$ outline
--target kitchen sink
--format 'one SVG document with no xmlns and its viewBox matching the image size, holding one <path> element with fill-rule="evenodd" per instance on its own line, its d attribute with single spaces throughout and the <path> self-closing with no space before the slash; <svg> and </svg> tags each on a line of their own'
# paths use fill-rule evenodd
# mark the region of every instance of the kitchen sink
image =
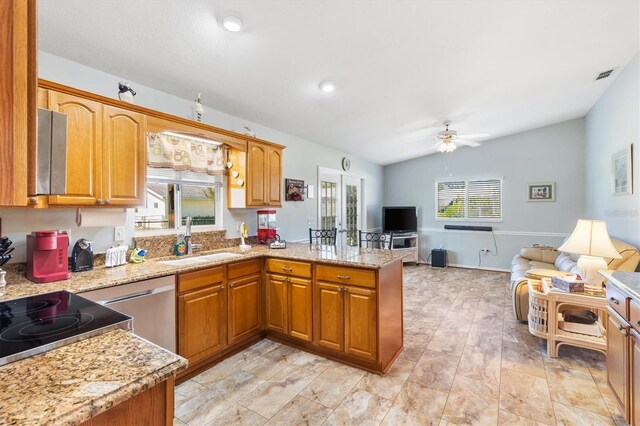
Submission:
<svg viewBox="0 0 640 426">
<path fill-rule="evenodd" d="M 192 265 L 214 261 L 230 259 L 242 256 L 240 254 L 230 253 L 222 253 L 216 253 L 208 255 L 173 260 L 163 261 L 157 262 L 159 263 L 174 266 L 181 266 Z"/>
<path fill-rule="evenodd" d="M 230 259 L 238 257 L 241 257 L 241 254 L 221 252 L 223 253 L 216 253 L 208 255 L 206 255 L 198 257 L 198 259 L 202 259 L 206 261 L 213 261 Z"/>
</svg>

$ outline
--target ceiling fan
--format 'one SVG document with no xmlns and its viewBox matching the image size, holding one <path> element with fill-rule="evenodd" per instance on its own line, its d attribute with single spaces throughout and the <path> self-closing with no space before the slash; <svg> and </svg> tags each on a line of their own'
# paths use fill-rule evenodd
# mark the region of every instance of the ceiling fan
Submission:
<svg viewBox="0 0 640 426">
<path fill-rule="evenodd" d="M 490 135 L 486 133 L 459 135 L 458 136 L 457 131 L 448 129 L 451 123 L 451 120 L 446 120 L 442 123 L 445 127 L 445 130 L 439 132 L 436 136 L 437 141 L 432 147 L 432 149 L 437 149 L 438 152 L 447 153 L 452 152 L 457 148 L 456 144 L 474 147 L 480 146 L 480 143 L 467 140 L 465 139 L 470 139 L 486 137 Z"/>
</svg>

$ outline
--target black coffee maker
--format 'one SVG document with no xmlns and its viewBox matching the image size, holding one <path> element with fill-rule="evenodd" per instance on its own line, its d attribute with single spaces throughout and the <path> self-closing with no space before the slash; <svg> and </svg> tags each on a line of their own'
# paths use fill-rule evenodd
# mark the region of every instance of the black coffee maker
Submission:
<svg viewBox="0 0 640 426">
<path fill-rule="evenodd" d="M 88 271 L 93 269 L 93 253 L 91 245 L 91 242 L 81 237 L 75 244 L 72 251 L 70 259 L 70 267 L 71 271 L 75 272 Z"/>
</svg>

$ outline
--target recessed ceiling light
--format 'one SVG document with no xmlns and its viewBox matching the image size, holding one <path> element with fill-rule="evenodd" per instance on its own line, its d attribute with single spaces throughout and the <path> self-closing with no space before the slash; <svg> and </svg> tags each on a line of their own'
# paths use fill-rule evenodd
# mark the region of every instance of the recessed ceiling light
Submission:
<svg viewBox="0 0 640 426">
<path fill-rule="evenodd" d="M 336 88 L 336 84 L 335 82 L 330 80 L 325 80 L 327 81 L 322 81 L 319 85 L 319 89 L 322 91 L 327 93 L 334 92 Z"/>
<path fill-rule="evenodd" d="M 242 30 L 243 26 L 243 22 L 241 18 L 233 15 L 230 15 L 223 18 L 221 22 L 222 27 L 227 30 L 233 32 L 237 32 Z"/>
</svg>

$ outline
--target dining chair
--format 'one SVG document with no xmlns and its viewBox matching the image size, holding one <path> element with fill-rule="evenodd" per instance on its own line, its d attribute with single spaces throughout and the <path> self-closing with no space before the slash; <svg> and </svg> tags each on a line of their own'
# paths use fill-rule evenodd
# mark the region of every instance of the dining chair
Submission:
<svg viewBox="0 0 640 426">
<path fill-rule="evenodd" d="M 309 228 L 309 243 L 319 245 L 331 245 L 335 246 L 336 242 L 337 228 L 327 229 L 315 229 Z"/>
<path fill-rule="evenodd" d="M 393 242 L 393 232 L 389 233 L 375 232 L 359 231 L 359 247 L 369 248 L 388 249 L 392 250 Z"/>
</svg>

